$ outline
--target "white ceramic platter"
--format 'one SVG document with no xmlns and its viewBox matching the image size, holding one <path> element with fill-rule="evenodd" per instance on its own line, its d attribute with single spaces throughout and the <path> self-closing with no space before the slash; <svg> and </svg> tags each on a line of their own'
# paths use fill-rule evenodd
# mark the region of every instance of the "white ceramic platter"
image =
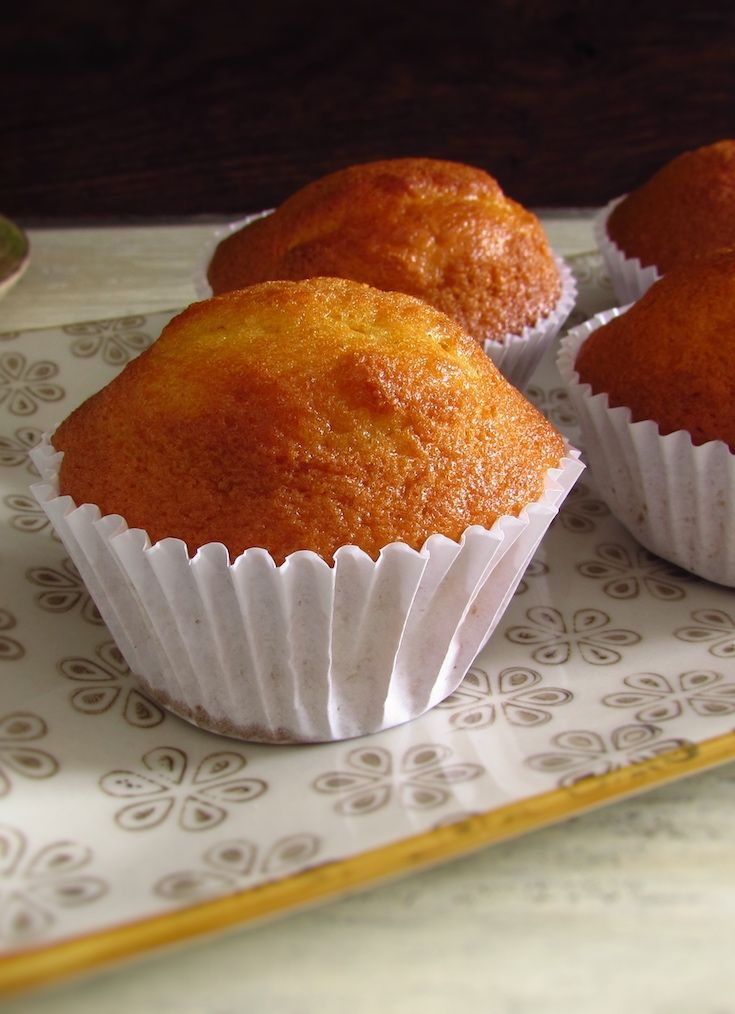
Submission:
<svg viewBox="0 0 735 1014">
<path fill-rule="evenodd" d="M 0 947 L 0 993 L 302 904 L 464 852 L 735 756 L 735 593 L 689 576 L 643 551 L 610 515 L 586 472 L 569 498 L 531 565 L 506 615 L 458 692 L 414 723 L 360 740 L 309 747 L 262 747 L 216 737 L 165 713 L 141 695 L 72 566 L 31 495 L 27 448 L 156 338 L 170 312 L 0 335 Z M 553 364 L 553 349 L 534 376 L 528 394 L 575 443 L 579 439 L 568 401 Z M 581 294 L 573 323 L 613 303 L 612 291 L 596 256 L 572 258 Z"/>
</svg>

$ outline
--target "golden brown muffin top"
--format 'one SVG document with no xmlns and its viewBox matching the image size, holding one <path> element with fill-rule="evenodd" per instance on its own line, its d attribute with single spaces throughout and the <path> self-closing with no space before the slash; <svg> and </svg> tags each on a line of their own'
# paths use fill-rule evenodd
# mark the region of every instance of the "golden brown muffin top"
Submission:
<svg viewBox="0 0 735 1014">
<path fill-rule="evenodd" d="M 625 197 L 612 211 L 607 224 L 607 234 L 628 257 L 637 257 L 643 265 L 654 265 L 663 273 L 680 264 L 723 248 L 735 247 L 735 140 L 728 139 L 680 154 L 661 169 L 645 184 Z"/>
<path fill-rule="evenodd" d="M 454 318 L 477 340 L 503 340 L 507 334 L 519 333 L 553 311 L 561 293 L 560 274 L 538 218 L 504 195 L 496 180 L 479 169 L 452 162 L 420 158 L 407 158 L 359 164 L 317 179 L 292 195 L 271 215 L 256 220 L 222 241 L 215 251 L 207 275 L 215 294 L 270 279 L 301 279 L 318 275 L 343 277 L 420 297 Z"/>
<path fill-rule="evenodd" d="M 146 529 L 153 541 L 170 536 L 185 539 L 191 551 L 210 541 L 224 542 L 233 558 L 248 547 L 266 547 L 278 562 L 296 550 L 311 549 L 328 560 L 341 544 L 356 544 L 373 556 L 392 540 L 418 548 L 436 531 L 456 540 L 471 523 L 490 527 L 499 515 L 517 513 L 542 493 L 546 470 L 557 466 L 564 452 L 562 439 L 544 418 L 500 373 L 458 325 L 420 300 L 344 280 L 314 279 L 302 282 L 270 282 L 194 304 L 170 322 L 156 342 L 103 389 L 84 403 L 56 430 L 54 445 L 65 452 L 60 474 L 60 492 L 124 517 L 129 526 Z"/>
<path fill-rule="evenodd" d="M 721 439 L 735 452 L 735 251 L 724 252 L 671 271 L 652 286 L 642 298 L 623 314 L 593 332 L 579 350 L 575 366 L 582 381 L 590 384 L 595 394 L 607 392 L 611 407 L 629 406 L 634 421 L 654 420 L 663 434 L 687 429 L 695 444 Z"/>
</svg>

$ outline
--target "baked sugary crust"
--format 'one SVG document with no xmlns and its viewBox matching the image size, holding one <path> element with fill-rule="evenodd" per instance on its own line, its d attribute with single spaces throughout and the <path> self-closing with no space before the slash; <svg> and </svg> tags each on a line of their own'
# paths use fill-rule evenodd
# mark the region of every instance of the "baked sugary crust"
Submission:
<svg viewBox="0 0 735 1014">
<path fill-rule="evenodd" d="M 670 271 L 627 311 L 593 332 L 581 347 L 575 365 L 581 381 L 590 385 L 594 394 L 607 393 L 611 407 L 626 406 L 632 410 L 633 421 L 654 420 L 662 435 L 680 430 L 688 431 L 696 445 L 712 440 L 723 440 L 735 453 L 735 251 L 722 253 Z"/>
<path fill-rule="evenodd" d="M 458 163 L 430 159 L 406 158 L 355 165 L 312 182 L 286 200 L 273 214 L 257 220 L 220 242 L 208 269 L 208 278 L 215 294 L 270 279 L 301 279 L 317 275 L 349 278 L 387 290 L 396 290 L 420 297 L 456 319 L 475 340 L 503 340 L 506 335 L 519 333 L 553 311 L 562 289 L 559 272 L 538 218 L 504 195 L 498 183 L 484 171 Z"/>
<path fill-rule="evenodd" d="M 388 542 L 403 541 L 417 549 L 435 531 L 457 540 L 469 524 L 491 526 L 499 515 L 517 513 L 542 493 L 546 470 L 557 466 L 564 453 L 563 441 L 550 424 L 501 374 L 456 323 L 419 300 L 344 280 L 319 278 L 303 282 L 269 282 L 192 305 L 169 324 L 157 342 L 60 425 L 53 444 L 65 453 L 60 475 L 60 492 L 124 517 L 130 527 L 145 528 L 153 541 L 170 536 L 185 539 L 191 552 L 208 541 L 224 542 L 233 557 L 253 545 L 268 549 L 278 563 L 295 550 L 310 549 L 329 559 L 342 544 L 356 544 L 373 556 Z"/>
<path fill-rule="evenodd" d="M 628 195 L 614 208 L 607 222 L 607 234 L 629 258 L 638 258 L 644 266 L 653 265 L 663 273 L 680 264 L 724 248 L 735 247 L 735 140 L 727 139 L 701 148 L 683 153 L 662 168 L 645 184 Z"/>
</svg>

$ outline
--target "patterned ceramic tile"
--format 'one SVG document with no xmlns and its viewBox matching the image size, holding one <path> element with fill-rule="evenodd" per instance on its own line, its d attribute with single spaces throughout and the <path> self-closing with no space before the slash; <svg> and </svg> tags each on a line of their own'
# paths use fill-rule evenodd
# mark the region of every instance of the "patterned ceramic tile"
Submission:
<svg viewBox="0 0 735 1014">
<path fill-rule="evenodd" d="M 563 787 L 578 793 L 587 778 L 675 750 L 685 755 L 698 743 L 731 731 L 735 725 L 735 601 L 734 592 L 697 580 L 643 551 L 611 516 L 587 473 L 576 486 L 531 564 L 502 622 L 456 693 L 419 720 L 363 740 L 306 747 L 269 747 L 235 742 L 195 729 L 146 699 L 103 625 L 83 584 L 28 494 L 28 448 L 155 338 L 171 313 L 108 320 L 4 336 L 0 361 L 0 829 L 0 945 L 8 951 L 84 935 L 267 883 L 313 866 L 344 859 Z M 529 396 L 575 440 L 576 422 L 550 354 L 534 376 Z M 582 318 L 612 302 L 612 291 L 596 257 L 576 261 Z"/>
</svg>

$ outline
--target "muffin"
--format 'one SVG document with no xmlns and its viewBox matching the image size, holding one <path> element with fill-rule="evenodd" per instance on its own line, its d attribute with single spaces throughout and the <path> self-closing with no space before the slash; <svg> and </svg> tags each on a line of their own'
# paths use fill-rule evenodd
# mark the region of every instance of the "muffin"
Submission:
<svg viewBox="0 0 735 1014">
<path fill-rule="evenodd" d="M 267 282 L 195 304 L 173 319 L 157 341 L 108 385 L 73 412 L 34 456 L 46 483 L 34 491 L 54 522 L 126 658 L 149 695 L 195 724 L 244 739 L 284 742 L 341 739 L 407 721 L 453 692 L 496 622 L 551 518 L 580 468 L 554 428 L 503 377 L 455 322 L 418 299 L 341 279 L 317 278 L 299 282 Z"/>
<path fill-rule="evenodd" d="M 617 296 L 623 304 L 638 298 L 660 275 L 695 259 L 735 245 L 735 140 L 727 139 L 679 155 L 662 168 L 638 189 L 610 203 L 597 222 L 598 240 L 611 272 Z"/>
<path fill-rule="evenodd" d="M 575 293 L 570 271 L 552 252 L 540 223 L 534 215 L 504 195 L 497 181 L 479 169 L 453 162 L 419 158 L 406 158 L 356 165 L 318 179 L 289 197 L 274 213 L 254 220 L 219 242 L 206 272 L 214 294 L 272 279 L 302 279 L 312 276 L 338 276 L 417 296 L 451 316 L 478 341 L 517 385 L 526 379 L 573 305 Z"/>
<path fill-rule="evenodd" d="M 558 364 L 575 404 L 591 469 L 611 510 L 646 548 L 696 574 L 725 585 L 735 585 L 735 544 L 731 538 L 735 509 L 735 251 L 725 251 L 673 268 L 652 286 L 642 298 L 627 310 L 614 309 L 571 331 L 562 343 Z"/>
</svg>

